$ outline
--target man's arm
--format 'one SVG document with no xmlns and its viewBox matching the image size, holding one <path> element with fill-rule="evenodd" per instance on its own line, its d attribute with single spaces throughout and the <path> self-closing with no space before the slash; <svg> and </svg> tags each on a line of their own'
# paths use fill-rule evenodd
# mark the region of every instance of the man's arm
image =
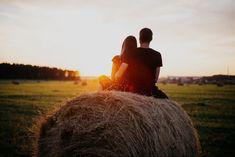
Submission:
<svg viewBox="0 0 235 157">
<path fill-rule="evenodd" d="M 128 64 L 126 63 L 122 63 L 115 75 L 115 80 L 116 80 L 120 79 L 126 70 L 128 66 Z"/>
<path fill-rule="evenodd" d="M 155 83 L 157 83 L 159 77 L 160 71 L 160 67 L 157 67 L 156 70 L 155 79 Z"/>
</svg>

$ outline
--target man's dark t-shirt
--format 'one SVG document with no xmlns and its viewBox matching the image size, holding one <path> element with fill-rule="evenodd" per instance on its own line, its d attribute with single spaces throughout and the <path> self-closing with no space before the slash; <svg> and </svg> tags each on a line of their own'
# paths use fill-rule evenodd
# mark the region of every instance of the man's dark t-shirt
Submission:
<svg viewBox="0 0 235 157">
<path fill-rule="evenodd" d="M 146 95 L 151 95 L 151 93 L 155 86 L 155 82 L 156 68 L 162 66 L 162 61 L 161 54 L 157 51 L 154 50 L 150 48 L 137 48 L 137 49 L 132 55 L 128 57 L 129 63 L 128 61 L 131 75 L 130 76 L 131 82 L 132 82 L 136 93 L 138 93 Z"/>
</svg>

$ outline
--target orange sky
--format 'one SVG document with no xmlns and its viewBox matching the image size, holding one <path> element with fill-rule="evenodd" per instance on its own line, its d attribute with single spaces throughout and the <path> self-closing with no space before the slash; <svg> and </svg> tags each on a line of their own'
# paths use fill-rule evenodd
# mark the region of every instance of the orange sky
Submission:
<svg viewBox="0 0 235 157">
<path fill-rule="evenodd" d="M 154 33 L 154 39 L 150 46 L 161 52 L 164 65 L 161 70 L 161 76 L 178 75 L 201 75 L 226 74 L 229 67 L 229 73 L 235 75 L 235 1 L 231 0 L 179 0 L 175 1 L 167 0 L 152 0 L 148 1 L 144 0 L 127 0 L 112 1 L 98 0 L 90 2 L 83 0 L 79 1 L 65 0 L 50 1 L 44 0 L 39 1 L 35 0 L 0 0 L 0 62 L 4 62 L 30 64 L 56 67 L 76 70 L 80 71 L 82 75 L 94 75 L 109 74 L 111 69 L 111 59 L 113 55 L 119 54 L 122 42 L 126 36 L 131 35 L 138 37 L 139 30 L 143 27 L 148 27 L 152 29 Z"/>
</svg>

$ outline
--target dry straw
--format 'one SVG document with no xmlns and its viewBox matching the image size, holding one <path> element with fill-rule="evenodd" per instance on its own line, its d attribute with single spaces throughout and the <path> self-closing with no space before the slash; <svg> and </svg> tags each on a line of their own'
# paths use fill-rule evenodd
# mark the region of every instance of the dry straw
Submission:
<svg viewBox="0 0 235 157">
<path fill-rule="evenodd" d="M 166 99 L 157 99 L 124 92 L 112 92 L 102 92 L 86 94 L 80 96 L 70 101 L 53 115 L 45 120 L 41 125 L 40 135 L 38 139 L 37 153 L 36 156 L 47 157 L 63 157 L 67 156 L 88 157 L 195 157 L 199 156 L 199 142 L 194 128 L 190 119 L 182 108 L 173 101 Z"/>
</svg>

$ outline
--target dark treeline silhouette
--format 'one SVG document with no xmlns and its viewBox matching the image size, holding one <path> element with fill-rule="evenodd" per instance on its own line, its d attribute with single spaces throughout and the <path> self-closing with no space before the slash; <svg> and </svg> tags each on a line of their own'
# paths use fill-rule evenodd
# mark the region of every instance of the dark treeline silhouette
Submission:
<svg viewBox="0 0 235 157">
<path fill-rule="evenodd" d="M 49 80 L 80 80 L 80 76 L 78 71 L 66 70 L 59 69 L 57 68 L 43 67 L 30 65 L 18 64 L 1 63 L 0 66 L 0 79 L 22 79 Z"/>
</svg>

